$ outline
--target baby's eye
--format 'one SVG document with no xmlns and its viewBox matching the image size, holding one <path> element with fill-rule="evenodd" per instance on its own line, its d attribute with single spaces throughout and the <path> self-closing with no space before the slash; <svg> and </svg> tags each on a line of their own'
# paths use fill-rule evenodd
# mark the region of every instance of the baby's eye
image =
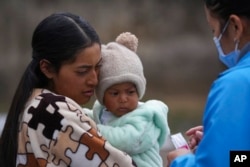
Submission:
<svg viewBox="0 0 250 167">
<path fill-rule="evenodd" d="M 131 90 L 127 92 L 131 95 L 137 92 L 135 91 L 137 90 Z"/>
<path fill-rule="evenodd" d="M 113 96 L 117 96 L 118 94 L 118 92 L 111 92 L 109 93 Z"/>
</svg>

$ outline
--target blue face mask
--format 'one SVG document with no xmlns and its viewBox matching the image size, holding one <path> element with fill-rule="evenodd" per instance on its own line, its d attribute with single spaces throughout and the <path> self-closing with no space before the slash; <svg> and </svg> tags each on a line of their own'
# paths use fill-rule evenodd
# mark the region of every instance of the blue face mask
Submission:
<svg viewBox="0 0 250 167">
<path fill-rule="evenodd" d="M 235 47 L 234 51 L 231 52 L 227 54 L 224 54 L 224 53 L 221 46 L 220 41 L 222 37 L 222 36 L 226 29 L 229 24 L 229 21 L 228 21 L 223 29 L 223 30 L 217 39 L 217 37 L 214 37 L 213 39 L 219 54 L 219 58 L 221 62 L 225 64 L 228 68 L 232 67 L 236 65 L 239 59 L 240 51 L 238 48 L 239 41 L 238 43 L 238 40 L 235 44 Z"/>
</svg>

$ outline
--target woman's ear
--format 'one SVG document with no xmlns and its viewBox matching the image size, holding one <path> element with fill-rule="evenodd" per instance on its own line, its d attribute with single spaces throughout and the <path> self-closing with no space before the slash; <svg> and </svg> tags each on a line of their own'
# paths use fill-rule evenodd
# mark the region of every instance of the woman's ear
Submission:
<svg viewBox="0 0 250 167">
<path fill-rule="evenodd" d="M 243 36 L 244 24 L 242 20 L 239 16 L 233 14 L 229 16 L 231 23 L 233 27 L 232 26 L 232 31 L 231 31 L 233 35 L 235 41 L 236 40 L 240 41 L 240 38 Z"/>
<path fill-rule="evenodd" d="M 55 74 L 55 71 L 51 64 L 48 60 L 44 59 L 43 59 L 41 60 L 40 61 L 40 69 L 41 71 L 47 78 L 52 79 Z"/>
</svg>

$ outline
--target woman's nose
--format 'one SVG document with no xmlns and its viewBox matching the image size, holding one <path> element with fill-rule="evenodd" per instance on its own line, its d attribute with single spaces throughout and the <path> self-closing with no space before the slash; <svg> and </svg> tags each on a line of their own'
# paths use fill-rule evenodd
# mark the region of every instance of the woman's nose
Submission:
<svg viewBox="0 0 250 167">
<path fill-rule="evenodd" d="M 88 81 L 87 83 L 92 86 L 96 86 L 98 83 L 98 74 L 94 69 L 89 76 Z"/>
</svg>

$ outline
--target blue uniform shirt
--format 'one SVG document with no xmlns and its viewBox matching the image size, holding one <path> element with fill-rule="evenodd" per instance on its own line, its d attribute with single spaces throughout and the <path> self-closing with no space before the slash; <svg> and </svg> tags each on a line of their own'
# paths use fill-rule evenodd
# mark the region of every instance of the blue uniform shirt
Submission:
<svg viewBox="0 0 250 167">
<path fill-rule="evenodd" d="M 225 71 L 219 75 L 218 79 L 214 81 L 209 94 L 208 97 L 203 119 L 204 133 L 203 138 L 198 147 L 195 154 L 184 155 L 177 158 L 171 163 L 171 167 L 230 167 L 230 151 L 246 150 L 250 151 L 250 75 L 250 46 L 249 44 L 241 51 L 241 58 L 237 65 Z"/>
</svg>

